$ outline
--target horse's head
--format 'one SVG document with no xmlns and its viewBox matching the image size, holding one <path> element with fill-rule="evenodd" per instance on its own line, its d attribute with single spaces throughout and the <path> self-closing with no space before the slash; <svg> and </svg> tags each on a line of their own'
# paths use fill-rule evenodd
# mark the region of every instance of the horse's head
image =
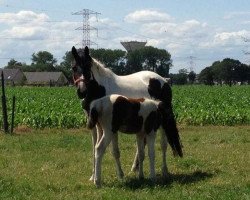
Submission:
<svg viewBox="0 0 250 200">
<path fill-rule="evenodd" d="M 92 59 L 90 55 L 89 54 L 89 50 L 87 46 L 85 47 L 84 52 L 77 52 L 76 48 L 73 45 L 72 50 L 72 54 L 74 58 L 74 60 L 72 63 L 73 78 L 74 82 L 78 89 L 77 88 L 77 92 L 80 99 L 85 98 L 86 94 L 86 86 L 88 83 L 92 78 L 91 65 L 92 67 Z"/>
</svg>

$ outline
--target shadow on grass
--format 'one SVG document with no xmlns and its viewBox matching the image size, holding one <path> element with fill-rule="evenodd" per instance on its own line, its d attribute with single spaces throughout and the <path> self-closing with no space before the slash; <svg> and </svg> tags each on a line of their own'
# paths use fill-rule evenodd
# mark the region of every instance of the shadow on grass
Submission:
<svg viewBox="0 0 250 200">
<path fill-rule="evenodd" d="M 171 174 L 169 179 L 168 180 L 164 180 L 160 175 L 158 176 L 157 177 L 156 182 L 152 182 L 150 179 L 146 179 L 140 180 L 137 178 L 130 178 L 126 179 L 119 184 L 120 187 L 123 187 L 128 188 L 132 190 L 147 188 L 152 188 L 156 186 L 162 187 L 171 186 L 171 184 L 176 183 L 182 184 L 182 185 L 195 183 L 212 177 L 214 176 L 214 174 L 206 172 L 199 171 L 195 171 L 195 172 L 187 174 Z"/>
</svg>

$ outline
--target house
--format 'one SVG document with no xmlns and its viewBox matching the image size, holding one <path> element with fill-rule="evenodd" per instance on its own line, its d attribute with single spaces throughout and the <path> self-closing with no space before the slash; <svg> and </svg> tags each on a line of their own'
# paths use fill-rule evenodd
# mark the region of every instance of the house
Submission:
<svg viewBox="0 0 250 200">
<path fill-rule="evenodd" d="M 2 71 L 3 71 L 5 83 L 7 84 L 16 85 L 23 85 L 25 82 L 26 78 L 23 72 L 21 71 L 23 70 L 17 69 L 1 69 L 0 67 L 0 73 L 2 73 Z M 0 78 L 1 80 L 1 76 Z"/>
<path fill-rule="evenodd" d="M 54 86 L 63 86 L 68 84 L 68 81 L 64 74 L 61 72 L 24 72 L 24 74 L 26 77 L 26 85 L 47 86 L 45 85 Z"/>
</svg>

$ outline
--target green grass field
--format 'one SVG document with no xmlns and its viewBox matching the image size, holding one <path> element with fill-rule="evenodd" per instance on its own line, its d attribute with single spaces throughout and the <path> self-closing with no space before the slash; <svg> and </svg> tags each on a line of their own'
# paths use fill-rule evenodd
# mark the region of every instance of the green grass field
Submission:
<svg viewBox="0 0 250 200">
<path fill-rule="evenodd" d="M 49 199 L 167 199 L 212 199 L 239 200 L 250 199 L 250 126 L 244 126 L 226 127 L 220 126 L 205 126 L 201 127 L 183 126 L 179 127 L 184 148 L 184 158 L 173 158 L 169 148 L 168 166 L 171 173 L 171 180 L 165 182 L 160 178 L 161 156 L 159 141 L 157 141 L 156 157 L 156 169 L 159 176 L 155 185 L 151 183 L 148 179 L 141 181 L 137 180 L 136 175 L 130 172 L 135 150 L 135 137 L 122 134 L 119 139 L 120 143 L 122 165 L 125 173 L 125 180 L 119 181 L 116 177 L 114 160 L 109 150 L 105 154 L 103 162 L 103 172 L 102 176 L 103 184 L 102 188 L 98 189 L 88 180 L 91 174 L 92 162 L 92 155 L 91 136 L 88 131 L 81 129 L 55 129 L 33 130 L 23 127 L 18 128 L 15 135 L 6 135 L 0 132 L 0 199 L 40 199 L 44 200 Z M 148 176 L 148 159 L 146 156 L 145 165 L 145 175 Z"/>
</svg>

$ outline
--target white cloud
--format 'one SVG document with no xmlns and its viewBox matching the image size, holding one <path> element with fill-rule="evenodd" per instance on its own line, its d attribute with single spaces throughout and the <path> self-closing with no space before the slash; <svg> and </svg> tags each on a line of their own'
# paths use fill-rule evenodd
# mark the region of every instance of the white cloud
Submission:
<svg viewBox="0 0 250 200">
<path fill-rule="evenodd" d="M 0 24 L 2 25 L 0 29 L 0 35 L 1 49 L 5 49 L 0 52 L 0 57 L 7 58 L 11 57 L 15 58 L 20 61 L 30 63 L 30 58 L 32 53 L 43 50 L 50 51 L 59 61 L 66 51 L 70 50 L 72 46 L 79 42 L 81 37 L 81 32 L 73 30 L 80 25 L 79 23 L 66 21 L 50 21 L 49 16 L 44 13 L 38 13 L 31 11 L 21 11 L 17 13 L 0 13 Z"/>
<path fill-rule="evenodd" d="M 29 24 L 34 23 L 38 24 L 43 23 L 50 18 L 45 14 L 43 13 L 38 14 L 32 11 L 26 11 L 22 10 L 24 11 L 20 11 L 17 13 L 0 13 L 0 23 L 9 24 Z"/>
<path fill-rule="evenodd" d="M 48 36 L 48 30 L 46 28 L 40 27 L 14 27 L 8 30 L 3 31 L 2 34 L 14 39 L 27 39 L 31 40 L 42 39 L 46 39 Z"/>
<path fill-rule="evenodd" d="M 217 33 L 214 37 L 215 42 L 221 43 L 228 42 L 233 42 L 231 41 L 235 42 L 243 39 L 241 38 L 243 37 L 247 37 L 245 36 L 250 34 L 250 31 L 244 30 L 239 30 L 241 31 L 231 32 L 225 32 Z"/>
<path fill-rule="evenodd" d="M 240 17 L 250 16 L 250 12 L 240 11 L 236 11 L 238 12 L 230 12 L 226 14 L 223 18 L 226 20 L 229 20 Z"/>
<path fill-rule="evenodd" d="M 246 21 L 244 21 L 240 24 L 246 25 L 249 25 L 250 24 L 250 20 Z"/>
<path fill-rule="evenodd" d="M 130 23 L 140 23 L 157 22 L 161 22 L 166 21 L 164 22 L 171 20 L 171 16 L 166 13 L 164 13 L 154 10 L 138 10 L 125 16 L 124 21 Z"/>
<path fill-rule="evenodd" d="M 127 15 L 125 18 L 126 23 L 137 22 L 136 27 L 140 34 L 146 36 L 148 39 L 148 44 L 160 48 L 165 48 L 170 52 L 174 59 L 174 65 L 181 65 L 184 67 L 189 66 L 189 56 L 191 55 L 197 58 L 198 62 L 196 69 L 198 73 L 204 65 L 208 66 L 207 62 L 211 59 L 211 62 L 222 59 L 226 57 L 230 57 L 234 58 L 241 55 L 242 49 L 242 36 L 250 35 L 250 31 L 244 30 L 228 31 L 223 26 L 214 27 L 216 26 L 211 26 L 206 22 L 202 22 L 196 19 L 192 19 L 183 21 L 177 21 L 166 13 L 160 13 L 168 15 L 167 18 L 155 18 L 144 12 L 140 11 L 136 11 Z M 242 15 L 248 13 L 240 13 Z"/>
</svg>

